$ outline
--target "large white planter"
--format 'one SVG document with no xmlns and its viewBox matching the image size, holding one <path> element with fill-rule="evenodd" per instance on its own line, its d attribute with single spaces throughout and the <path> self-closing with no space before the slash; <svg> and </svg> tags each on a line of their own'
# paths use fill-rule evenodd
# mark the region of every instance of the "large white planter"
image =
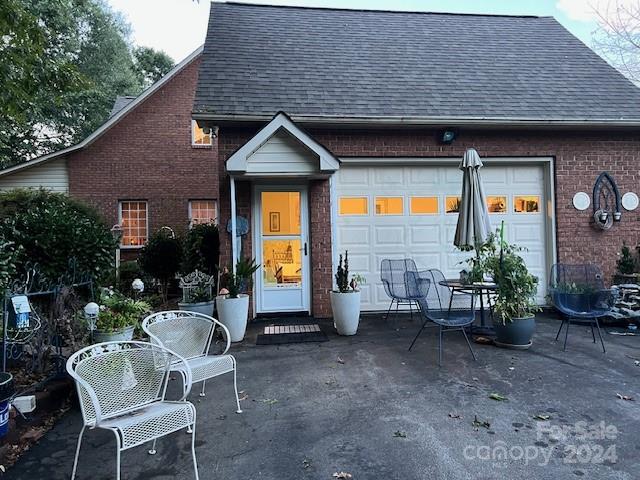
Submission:
<svg viewBox="0 0 640 480">
<path fill-rule="evenodd" d="M 355 335 L 358 329 L 360 314 L 360 304 L 361 292 L 357 291 L 345 293 L 335 292 L 332 291 L 330 295 L 332 309 L 335 328 L 340 335 Z"/>
<path fill-rule="evenodd" d="M 116 341 L 131 341 L 133 337 L 135 328 L 133 325 L 117 331 L 108 332 L 97 330 L 93 331 L 93 341 L 96 343 Z"/>
<path fill-rule="evenodd" d="M 190 311 L 203 314 L 210 316 L 213 316 L 215 302 L 216 301 L 212 300 L 208 302 L 189 303 L 179 302 L 178 305 L 179 309 L 183 311 Z"/>
<path fill-rule="evenodd" d="M 216 297 L 217 309 L 219 320 L 222 324 L 226 326 L 230 334 L 230 338 L 232 342 L 238 342 L 243 340 L 246 331 L 248 316 L 249 296 L 245 294 L 240 294 L 238 298 L 231 298 L 222 295 Z"/>
</svg>

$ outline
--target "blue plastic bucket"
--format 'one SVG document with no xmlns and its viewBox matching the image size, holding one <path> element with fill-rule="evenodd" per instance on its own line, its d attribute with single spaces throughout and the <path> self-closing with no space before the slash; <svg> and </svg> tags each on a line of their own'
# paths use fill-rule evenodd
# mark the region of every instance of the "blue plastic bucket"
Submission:
<svg viewBox="0 0 640 480">
<path fill-rule="evenodd" d="M 8 432 L 9 426 L 9 401 L 0 402 L 0 438 L 5 436 Z"/>
</svg>

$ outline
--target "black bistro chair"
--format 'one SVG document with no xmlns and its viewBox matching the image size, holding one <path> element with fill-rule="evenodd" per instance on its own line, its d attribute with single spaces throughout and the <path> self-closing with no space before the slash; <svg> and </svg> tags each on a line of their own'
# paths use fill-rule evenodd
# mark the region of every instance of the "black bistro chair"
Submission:
<svg viewBox="0 0 640 480">
<path fill-rule="evenodd" d="M 439 341 L 438 364 L 442 365 L 443 332 L 458 330 L 462 332 L 475 362 L 476 358 L 467 335 L 465 328 L 473 323 L 475 319 L 475 295 L 470 293 L 454 292 L 446 283 L 445 277 L 441 271 L 436 269 L 419 272 L 407 272 L 409 290 L 421 296 L 418 301 L 424 321 L 409 348 L 409 352 L 424 329 L 430 321 L 439 326 Z"/>
<path fill-rule="evenodd" d="M 417 272 L 417 268 L 413 259 L 383 259 L 381 262 L 381 280 L 384 287 L 385 291 L 391 300 L 385 319 L 386 321 L 394 304 L 396 305 L 396 315 L 400 305 L 408 305 L 411 317 L 413 320 L 413 306 L 419 308 L 418 302 L 419 298 L 414 292 L 409 291 L 406 274 L 408 272 Z"/>
<path fill-rule="evenodd" d="M 562 330 L 566 324 L 565 336 L 563 350 L 566 350 L 569 327 L 572 322 L 590 325 L 593 343 L 596 343 L 594 324 L 597 329 L 603 352 L 607 353 L 605 347 L 599 322 L 599 318 L 608 315 L 613 307 L 615 296 L 613 290 L 605 288 L 602 272 L 599 267 L 592 264 L 560 264 L 553 265 L 551 272 L 549 286 L 549 293 L 554 307 L 564 315 L 555 340 L 557 341 Z"/>
</svg>

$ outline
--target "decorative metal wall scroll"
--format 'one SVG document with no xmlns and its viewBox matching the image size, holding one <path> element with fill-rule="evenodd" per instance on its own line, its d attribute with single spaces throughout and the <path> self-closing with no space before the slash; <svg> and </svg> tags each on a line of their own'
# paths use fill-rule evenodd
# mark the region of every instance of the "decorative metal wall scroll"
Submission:
<svg viewBox="0 0 640 480">
<path fill-rule="evenodd" d="M 605 230 L 610 229 L 614 222 L 621 220 L 621 200 L 618 188 L 612 177 L 606 172 L 602 172 L 598 177 L 594 185 L 593 194 L 593 217 L 596 227 Z"/>
</svg>

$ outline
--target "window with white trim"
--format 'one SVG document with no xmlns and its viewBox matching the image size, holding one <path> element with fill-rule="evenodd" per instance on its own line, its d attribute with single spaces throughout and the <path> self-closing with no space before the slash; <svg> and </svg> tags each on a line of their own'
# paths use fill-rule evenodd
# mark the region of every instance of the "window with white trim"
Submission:
<svg viewBox="0 0 640 480">
<path fill-rule="evenodd" d="M 203 224 L 217 224 L 217 204 L 215 200 L 189 200 L 189 219 L 190 225 Z"/>
<path fill-rule="evenodd" d="M 145 244 L 148 238 L 148 226 L 147 201 L 119 201 L 119 223 L 122 229 L 121 246 L 124 248 L 140 248 Z"/>
<path fill-rule="evenodd" d="M 192 135 L 192 146 L 212 146 L 212 135 L 210 128 L 206 134 L 204 129 L 198 126 L 197 122 L 194 120 L 192 120 L 192 129 L 191 127 Z"/>
</svg>

